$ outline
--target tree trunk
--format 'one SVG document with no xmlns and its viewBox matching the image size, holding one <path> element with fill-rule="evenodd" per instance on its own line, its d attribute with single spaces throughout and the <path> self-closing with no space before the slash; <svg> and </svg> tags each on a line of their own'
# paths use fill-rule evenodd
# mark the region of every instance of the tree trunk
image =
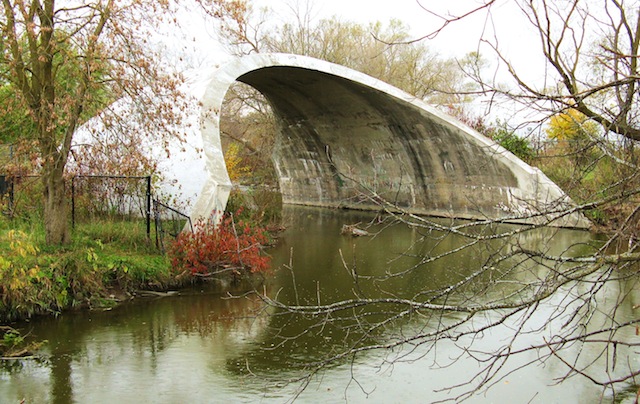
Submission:
<svg viewBox="0 0 640 404">
<path fill-rule="evenodd" d="M 44 214 L 44 218 L 46 241 L 47 245 L 59 245 L 66 244 L 69 240 L 67 209 L 67 199 L 65 191 L 65 184 L 63 176 L 52 172 L 45 174 L 43 178 Z"/>
</svg>

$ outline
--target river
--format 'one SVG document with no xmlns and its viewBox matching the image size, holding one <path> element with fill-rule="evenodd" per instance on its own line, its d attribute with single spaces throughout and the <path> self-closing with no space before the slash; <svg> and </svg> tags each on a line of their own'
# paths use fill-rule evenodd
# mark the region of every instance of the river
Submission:
<svg viewBox="0 0 640 404">
<path fill-rule="evenodd" d="M 7 403 L 150 403 L 286 402 L 419 403 L 455 397 L 457 392 L 443 389 L 466 381 L 478 371 L 480 364 L 464 348 L 469 340 L 444 340 L 434 345 L 406 345 L 389 350 L 368 350 L 349 360 L 333 362 L 305 383 L 294 380 L 304 374 L 304 365 L 325 359 L 361 339 L 350 319 L 332 319 L 321 327 L 314 319 L 285 314 L 273 308 L 265 308 L 257 295 L 241 296 L 246 287 L 237 284 L 224 292 L 218 284 L 180 291 L 177 296 L 136 300 L 110 310 L 69 312 L 54 318 L 37 318 L 19 327 L 33 339 L 48 340 L 37 359 L 5 362 L 0 372 L 0 402 Z M 323 304 L 359 296 L 417 296 L 425 291 L 452 284 L 467 276 L 472 262 L 482 259 L 497 247 L 478 246 L 421 266 L 405 275 L 382 281 L 379 276 L 413 267 L 427 254 L 434 255 L 461 245 L 456 238 L 429 237 L 423 242 L 420 232 L 402 225 L 376 224 L 376 236 L 356 238 L 339 234 L 343 224 L 376 222 L 372 213 L 289 207 L 285 209 L 286 230 L 272 251 L 274 272 L 257 288 L 268 296 L 288 303 Z M 472 396 L 469 402 L 595 403 L 600 401 L 602 390 L 583 377 L 572 377 L 559 384 L 554 382 L 568 371 L 560 361 L 551 359 L 530 365 L 514 373 L 507 372 L 536 358 L 534 350 L 508 363 L 488 391 Z M 588 232 L 544 228 L 524 241 L 529 244 L 547 243 L 549 254 L 578 254 L 595 242 Z M 367 336 L 368 342 L 380 344 L 433 327 L 433 319 L 414 315 L 391 322 Z M 627 296 L 618 309 L 623 319 L 637 317 L 637 305 L 640 298 L 636 284 L 624 279 L 602 290 L 598 301 L 604 306 L 619 303 L 619 295 Z M 473 347 L 479 350 L 488 349 L 497 341 L 508 339 L 512 329 L 506 324 L 476 336 Z M 531 317 L 542 322 L 563 304 L 567 296 L 560 293 L 546 300 Z M 459 318 L 458 314 L 440 313 L 437 320 L 444 324 Z M 517 344 L 534 344 L 538 334 L 522 335 Z M 389 313 L 366 313 L 366 321 L 381 320 Z M 640 363 L 632 357 L 626 365 L 637 370 Z M 355 272 L 364 277 L 357 285 L 352 281 Z M 632 403 L 631 392 L 617 401 Z M 504 294 L 511 286 L 505 281 Z"/>
</svg>

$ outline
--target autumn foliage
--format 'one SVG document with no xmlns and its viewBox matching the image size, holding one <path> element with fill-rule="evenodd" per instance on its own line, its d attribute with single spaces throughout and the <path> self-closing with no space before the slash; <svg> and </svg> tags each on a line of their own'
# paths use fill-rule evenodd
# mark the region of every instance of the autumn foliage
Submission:
<svg viewBox="0 0 640 404">
<path fill-rule="evenodd" d="M 173 267 L 180 270 L 188 270 L 191 274 L 201 276 L 231 275 L 235 278 L 247 273 L 265 272 L 269 267 L 270 258 L 262 253 L 262 248 L 268 241 L 266 230 L 260 227 L 241 220 L 236 222 L 233 214 L 226 213 L 218 227 L 205 221 L 197 224 L 193 232 L 182 232 L 168 248 L 168 253 Z"/>
</svg>

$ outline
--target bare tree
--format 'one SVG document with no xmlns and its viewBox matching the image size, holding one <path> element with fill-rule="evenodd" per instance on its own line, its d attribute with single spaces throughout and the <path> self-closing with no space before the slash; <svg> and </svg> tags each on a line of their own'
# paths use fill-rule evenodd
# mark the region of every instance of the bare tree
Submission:
<svg viewBox="0 0 640 404">
<path fill-rule="evenodd" d="M 572 1 L 554 2 L 543 0 L 518 2 L 521 11 L 539 39 L 539 48 L 532 53 L 535 57 L 543 56 L 547 68 L 544 80 L 538 81 L 527 79 L 503 50 L 498 37 L 483 38 L 482 43 L 488 46 L 507 69 L 515 86 L 506 86 L 496 79 L 481 76 L 477 71 L 469 72 L 485 91 L 499 95 L 552 115 L 570 109 L 578 110 L 590 119 L 602 125 L 605 131 L 612 132 L 631 139 L 640 140 L 638 100 L 638 60 L 640 29 L 640 15 L 637 1 Z M 495 1 L 488 1 L 481 10 L 490 13 Z"/>
<path fill-rule="evenodd" d="M 586 378 L 614 397 L 629 385 L 633 386 L 640 372 L 634 362 L 640 343 L 635 336 L 640 320 L 622 309 L 622 301 L 628 300 L 638 286 L 638 252 L 614 253 L 616 237 L 603 244 L 585 244 L 585 237 L 579 237 L 565 250 L 557 250 L 557 229 L 523 226 L 514 227 L 488 221 L 457 223 L 398 213 L 397 206 L 383 204 L 387 209 L 387 225 L 394 220 L 411 227 L 418 235 L 415 245 L 406 247 L 408 253 L 430 244 L 430 250 L 418 254 L 416 263 L 408 268 L 391 265 L 387 275 L 364 275 L 369 271 L 343 258 L 344 268 L 353 277 L 352 297 L 336 301 L 322 294 L 301 300 L 284 292 L 273 295 L 257 292 L 267 305 L 276 309 L 270 316 L 290 316 L 306 324 L 304 335 L 322 334 L 329 328 L 345 340 L 334 344 L 334 350 L 307 365 L 301 377 L 303 389 L 315 375 L 336 364 L 356 363 L 359 357 L 373 351 L 386 351 L 385 362 L 418 361 L 444 343 L 458 347 L 455 358 L 432 365 L 435 371 L 458 360 L 476 361 L 479 367 L 475 375 L 461 385 L 442 385 L 442 390 L 451 390 L 450 401 L 457 401 L 473 397 L 526 366 L 557 360 L 567 369 L 563 379 L 577 376 Z M 451 268 L 452 283 L 441 285 L 428 283 L 430 270 L 442 262 L 457 263 L 466 266 L 463 275 Z M 425 283 L 419 291 L 404 292 L 397 288 L 397 280 L 423 279 Z M 288 335 L 283 328 L 273 339 L 286 346 L 303 335 Z M 615 297 L 613 304 L 605 304 L 603 290 L 624 283 Z"/>
</svg>

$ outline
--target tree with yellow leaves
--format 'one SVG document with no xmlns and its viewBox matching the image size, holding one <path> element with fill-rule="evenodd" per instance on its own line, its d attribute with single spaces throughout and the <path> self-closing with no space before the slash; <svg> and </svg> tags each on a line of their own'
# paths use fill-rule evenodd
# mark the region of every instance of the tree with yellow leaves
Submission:
<svg viewBox="0 0 640 404">
<path fill-rule="evenodd" d="M 573 141 L 595 139 L 599 133 L 599 125 L 595 122 L 589 119 L 586 115 L 575 109 L 568 109 L 566 112 L 562 112 L 551 117 L 546 132 L 549 138 L 559 141 Z"/>
<path fill-rule="evenodd" d="M 224 155 L 225 162 L 229 176 L 232 182 L 236 183 L 249 171 L 249 167 L 243 164 L 243 159 L 240 154 L 241 150 L 240 144 L 236 142 L 233 142 L 228 145 Z"/>
</svg>

